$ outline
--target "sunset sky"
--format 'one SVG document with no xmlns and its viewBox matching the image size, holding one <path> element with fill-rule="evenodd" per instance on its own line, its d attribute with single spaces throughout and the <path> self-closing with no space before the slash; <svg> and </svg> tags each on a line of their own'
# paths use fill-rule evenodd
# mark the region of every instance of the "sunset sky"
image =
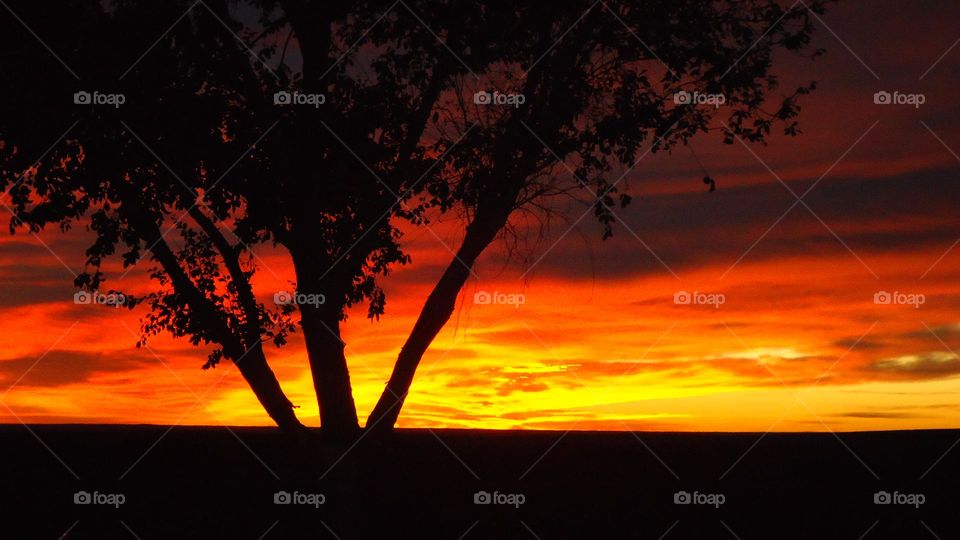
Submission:
<svg viewBox="0 0 960 540">
<path fill-rule="evenodd" d="M 814 61 L 781 56 L 783 88 L 817 80 L 818 90 L 802 100 L 801 137 L 774 136 L 768 146 L 724 145 L 716 134 L 694 141 L 693 148 L 648 156 L 626 177 L 634 203 L 620 211 L 614 238 L 601 243 L 599 227 L 583 205 L 570 205 L 544 236 L 507 260 L 501 243 L 488 250 L 463 294 L 453 318 L 427 353 L 400 418 L 399 427 L 725 431 L 797 431 L 957 428 L 960 398 L 960 224 L 960 103 L 956 91 L 960 77 L 960 8 L 942 2 L 871 2 L 876 17 L 865 18 L 857 2 L 840 2 L 816 25 L 815 44 L 828 52 Z M 135 349 L 142 312 L 74 304 L 72 281 L 91 237 L 79 230 L 64 234 L 52 228 L 35 237 L 22 233 L 0 237 L 0 381 L 0 422 L 270 425 L 269 419 L 237 372 L 227 364 L 201 371 L 206 351 L 163 335 L 149 341 L 149 348 Z M 387 314 L 377 323 L 364 318 L 365 305 L 352 312 L 344 330 L 357 408 L 364 418 L 376 401 L 421 305 L 459 242 L 456 224 L 442 219 L 426 228 L 406 224 L 404 244 L 414 261 L 386 278 Z M 283 349 L 268 348 L 268 358 L 303 422 L 318 426 L 318 410 L 300 335 Z M 260 266 L 254 286 L 265 303 L 294 278 L 287 254 L 257 247 Z M 136 292 L 149 288 L 146 262 L 124 276 L 115 260 L 109 286 Z M 522 306 L 474 304 L 475 292 L 524 294 Z M 722 305 L 677 305 L 673 298 L 680 290 L 724 296 Z M 873 103 L 877 91 L 924 95 L 922 106 Z M 875 304 L 880 290 L 918 301 L 914 304 Z M 707 192 L 700 162 L 717 181 L 717 192 Z M 67 126 L 40 126 L 54 142 Z"/>
</svg>

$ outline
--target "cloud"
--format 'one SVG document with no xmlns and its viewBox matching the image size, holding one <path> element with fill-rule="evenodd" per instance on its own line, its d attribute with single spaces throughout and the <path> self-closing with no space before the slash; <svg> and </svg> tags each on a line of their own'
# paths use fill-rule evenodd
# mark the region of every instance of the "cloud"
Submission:
<svg viewBox="0 0 960 540">
<path fill-rule="evenodd" d="M 74 350 L 54 350 L 45 355 L 27 356 L 0 360 L 0 377 L 4 390 L 15 383 L 17 387 L 57 387 L 87 381 L 95 374 L 109 372 L 123 372 L 147 366 L 149 363 L 131 352 L 90 352 Z"/>
<path fill-rule="evenodd" d="M 885 346 L 886 344 L 880 341 L 864 339 L 862 336 L 850 336 L 834 340 L 833 345 L 844 350 L 870 350 L 879 349 Z"/>
<path fill-rule="evenodd" d="M 901 376 L 906 376 L 912 378 L 930 378 L 947 377 L 960 374 L 960 359 L 956 355 L 945 352 L 934 351 L 925 353 L 906 355 L 881 360 L 874 362 L 868 366 L 869 370 Z"/>
<path fill-rule="evenodd" d="M 911 413 L 882 411 L 854 411 L 850 412 L 845 412 L 828 416 L 830 417 L 843 418 L 868 419 L 898 419 L 923 418 L 927 415 L 920 415 Z"/>
<path fill-rule="evenodd" d="M 532 376 L 518 376 L 510 379 L 504 383 L 497 386 L 497 394 L 501 396 L 507 396 L 516 392 L 543 392 L 549 389 L 548 385 L 543 382 L 537 380 Z"/>
<path fill-rule="evenodd" d="M 779 182 L 731 187 L 714 193 L 672 193 L 644 197 L 617 214 L 656 254 L 656 258 L 621 224 L 616 227 L 614 237 L 585 251 L 581 242 L 570 238 L 560 241 L 535 267 L 536 276 L 572 280 L 623 279 L 636 275 L 661 275 L 667 272 L 657 257 L 681 277 L 694 269 L 714 265 L 730 266 L 778 220 L 796 200 Z M 946 169 L 878 177 L 837 179 L 818 184 L 803 200 L 829 228 L 825 226 L 802 205 L 797 205 L 748 254 L 747 261 L 761 261 L 803 255 L 848 255 L 845 244 L 857 254 L 903 252 L 933 245 L 950 244 L 956 239 L 955 209 L 960 203 L 960 183 L 954 181 L 956 169 Z M 793 191 L 800 194 L 813 184 L 813 178 L 787 182 Z M 596 225 L 585 220 L 578 226 L 588 239 Z"/>
<path fill-rule="evenodd" d="M 960 323 L 949 323 L 940 325 L 932 326 L 915 331 L 904 333 L 903 337 L 910 339 L 921 340 L 926 340 L 937 341 L 937 338 L 943 339 L 949 336 L 955 336 L 960 335 Z"/>
</svg>

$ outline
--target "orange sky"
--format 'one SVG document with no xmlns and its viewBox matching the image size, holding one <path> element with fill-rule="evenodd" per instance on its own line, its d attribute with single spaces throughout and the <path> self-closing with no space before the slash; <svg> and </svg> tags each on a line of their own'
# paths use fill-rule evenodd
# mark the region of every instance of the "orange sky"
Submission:
<svg viewBox="0 0 960 540">
<path fill-rule="evenodd" d="M 613 239 L 600 243 L 598 227 L 589 216 L 565 235 L 569 225 L 557 219 L 546 238 L 520 253 L 525 260 L 504 261 L 500 245 L 487 252 L 461 299 L 460 309 L 426 355 L 400 419 L 401 426 L 561 429 L 739 430 L 748 431 L 955 428 L 960 401 L 960 274 L 960 217 L 958 104 L 954 94 L 960 62 L 960 49 L 952 51 L 920 78 L 955 41 L 956 9 L 933 4 L 926 10 L 880 1 L 875 21 L 855 16 L 855 6 L 839 6 L 825 20 L 846 45 L 819 26 L 817 44 L 829 49 L 825 59 L 786 63 L 784 83 L 817 80 L 820 88 L 804 101 L 801 138 L 774 138 L 768 147 L 725 146 L 712 139 L 694 142 L 696 154 L 718 181 L 718 192 L 706 193 L 700 168 L 688 150 L 646 158 L 628 177 L 634 204 L 618 213 L 622 220 Z M 150 341 L 148 349 L 134 349 L 141 312 L 73 304 L 72 273 L 81 269 L 85 237 L 50 230 L 36 238 L 22 234 L 0 238 L 0 399 L 0 421 L 153 423 L 269 425 L 269 420 L 237 373 L 227 365 L 203 372 L 204 351 L 164 336 Z M 346 323 L 345 333 L 357 404 L 362 417 L 373 407 L 426 293 L 451 255 L 433 233 L 454 249 L 458 242 L 455 225 L 440 222 L 425 228 L 407 226 L 404 244 L 415 262 L 387 278 L 388 314 L 378 322 L 369 322 L 359 308 Z M 283 349 L 267 351 L 271 362 L 303 421 L 316 426 L 319 416 L 299 336 Z M 263 247 L 256 287 L 266 303 L 293 278 L 285 254 Z M 880 90 L 923 93 L 927 99 L 922 107 L 874 105 L 873 94 Z M 725 295 L 723 305 L 676 305 L 673 294 L 682 291 Z M 524 294 L 524 305 L 476 305 L 474 292 Z M 922 306 L 874 304 L 877 291 L 923 295 Z M 134 291 L 148 286 L 145 265 L 108 285 Z M 799 196 L 824 175 L 803 201 L 782 217 L 796 199 L 767 166 Z M 908 28 L 897 22 L 904 8 L 913 14 Z M 573 206 L 568 213 L 576 220 L 585 209 Z M 63 129 L 50 126 L 51 140 Z"/>
</svg>

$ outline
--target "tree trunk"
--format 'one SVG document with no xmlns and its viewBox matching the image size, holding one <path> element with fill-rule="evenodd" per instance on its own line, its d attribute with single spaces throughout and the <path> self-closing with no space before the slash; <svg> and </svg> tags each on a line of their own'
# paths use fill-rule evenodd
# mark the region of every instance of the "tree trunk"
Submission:
<svg viewBox="0 0 960 540">
<path fill-rule="evenodd" d="M 297 294 L 318 299 L 323 298 L 322 303 L 302 303 L 298 305 L 303 333 L 320 413 L 321 431 L 331 438 L 345 440 L 356 436 L 359 426 L 344 349 L 345 345 L 340 336 L 340 322 L 343 306 L 344 282 L 339 273 L 332 270 L 334 262 L 318 254 L 314 240 L 322 233 L 310 227 L 304 227 L 291 236 L 291 242 L 287 245 L 293 259 L 297 282 Z M 303 222 L 310 223 L 308 218 L 304 218 Z"/>
<path fill-rule="evenodd" d="M 496 236 L 509 215 L 498 212 L 485 219 L 479 214 L 467 229 L 463 243 L 428 297 L 412 330 L 401 350 L 387 385 L 366 423 L 367 430 L 381 433 L 390 431 L 395 424 L 414 377 L 417 368 L 426 350 L 451 317 L 459 294 L 466 281 L 477 258 Z"/>
<path fill-rule="evenodd" d="M 334 438 L 350 438 L 360 430 L 344 349 L 344 343 L 339 336 L 339 314 L 323 307 L 305 305 L 300 307 L 302 326 L 316 394 L 319 406 L 322 432 Z"/>
<path fill-rule="evenodd" d="M 222 347 L 226 356 L 232 360 L 268 414 L 285 433 L 297 438 L 301 437 L 306 429 L 293 412 L 293 405 L 284 393 L 274 373 L 268 365 L 259 337 L 259 327 L 251 324 L 249 338 L 253 344 L 245 346 L 241 337 L 230 330 L 222 313 L 196 286 L 179 262 L 176 255 L 164 239 L 156 223 L 149 219 L 138 202 L 137 195 L 132 193 L 126 196 L 124 204 L 133 209 L 128 218 L 137 233 L 151 245 L 151 253 L 170 278 L 176 292 L 181 295 L 189 308 L 194 321 L 205 326 L 215 337 L 214 341 Z M 240 290 L 245 285 L 249 288 L 249 282 L 235 283 Z M 234 273 L 244 279 L 241 272 Z M 248 292 L 252 302 L 252 292 Z"/>
<path fill-rule="evenodd" d="M 284 394 L 274 373 L 268 364 L 261 345 L 257 345 L 239 357 L 235 364 L 263 407 L 285 434 L 298 438 L 304 434 L 306 428 L 296 417 L 293 404 Z"/>
</svg>

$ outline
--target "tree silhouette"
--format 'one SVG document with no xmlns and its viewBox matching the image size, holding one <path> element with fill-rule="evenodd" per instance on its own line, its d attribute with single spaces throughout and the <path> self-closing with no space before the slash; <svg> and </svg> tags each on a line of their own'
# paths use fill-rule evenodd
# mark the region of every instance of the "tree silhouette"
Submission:
<svg viewBox="0 0 960 540">
<path fill-rule="evenodd" d="M 0 121 L 0 183 L 9 196 L 11 232 L 82 225 L 94 234 L 77 287 L 94 292 L 109 284 L 103 263 L 116 256 L 126 269 L 149 258 L 155 290 L 125 303 L 131 309 L 144 303 L 143 339 L 164 331 L 213 348 L 204 368 L 232 360 L 272 419 L 288 433 L 303 430 L 267 361 L 265 342 L 282 347 L 292 332 L 302 331 L 325 432 L 346 437 L 359 428 L 340 331 L 349 307 L 366 303 L 371 319 L 385 314 L 386 296 L 377 281 L 395 266 L 412 262 L 401 246 L 400 223 L 426 223 L 440 214 L 459 217 L 464 238 L 425 303 L 366 426 L 386 431 L 394 426 L 423 354 L 447 321 L 479 255 L 510 227 L 518 212 L 544 212 L 558 196 L 586 201 L 609 238 L 617 219 L 612 209 L 630 203 L 620 181 L 647 152 L 666 151 L 710 130 L 760 144 L 775 128 L 797 135 L 798 98 L 814 85 L 779 94 L 772 59 L 777 48 L 811 56 L 812 13 L 823 12 L 822 1 L 785 9 L 774 1 L 575 2 L 551 7 L 454 1 L 312 2 L 307 0 L 58 2 L 55 6 L 13 0 L 3 39 L 3 99 Z M 253 246 L 280 245 L 290 254 L 298 295 L 325 299 L 323 303 L 267 305 L 258 300 L 250 281 L 258 267 Z M 64 140 L 37 158 L 50 143 L 48 130 L 37 126 L 70 126 Z M 722 96 L 723 106 L 698 101 L 697 96 Z"/>
</svg>

